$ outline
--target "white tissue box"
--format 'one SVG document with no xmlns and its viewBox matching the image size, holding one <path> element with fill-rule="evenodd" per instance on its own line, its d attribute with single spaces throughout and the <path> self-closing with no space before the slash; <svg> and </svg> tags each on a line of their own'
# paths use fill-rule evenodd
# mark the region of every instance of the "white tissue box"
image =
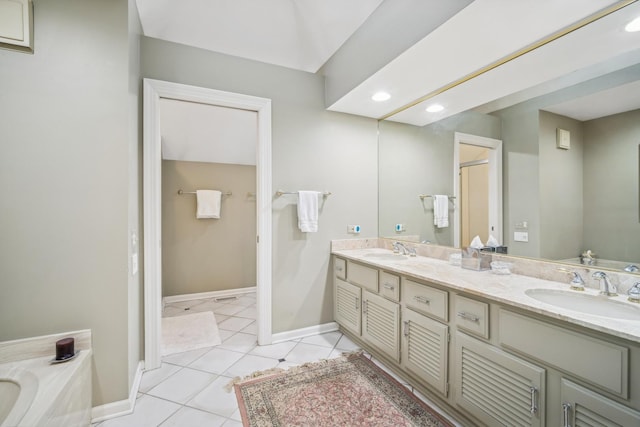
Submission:
<svg viewBox="0 0 640 427">
<path fill-rule="evenodd" d="M 461 264 L 462 268 L 474 270 L 479 271 L 485 270 L 489 270 L 491 267 L 492 256 L 490 252 L 485 252 L 479 249 L 469 247 L 462 250 L 462 255 Z"/>
</svg>

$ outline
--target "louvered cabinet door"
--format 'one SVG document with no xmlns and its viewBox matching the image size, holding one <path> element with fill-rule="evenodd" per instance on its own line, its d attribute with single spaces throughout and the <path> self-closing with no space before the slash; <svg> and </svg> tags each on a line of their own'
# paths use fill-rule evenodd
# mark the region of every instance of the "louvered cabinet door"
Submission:
<svg viewBox="0 0 640 427">
<path fill-rule="evenodd" d="M 455 338 L 456 387 L 454 400 L 460 406 L 486 424 L 492 426 L 545 426 L 544 408 L 545 396 L 545 369 L 530 363 L 483 342 L 458 332 Z"/>
<path fill-rule="evenodd" d="M 613 427 L 640 426 L 640 412 L 624 406 L 601 395 L 569 381 L 565 379 L 561 379 L 562 423 L 562 427 Z"/>
<path fill-rule="evenodd" d="M 399 362 L 399 325 L 400 317 L 399 304 L 393 302 L 367 291 L 363 291 L 362 324 L 362 338 L 367 342 L 371 344 L 397 362 Z"/>
<path fill-rule="evenodd" d="M 448 330 L 448 326 L 405 308 L 402 312 L 402 366 L 429 385 L 446 396 L 447 390 Z"/>
<path fill-rule="evenodd" d="M 361 304 L 362 302 L 361 295 L 362 289 L 335 277 L 335 283 L 334 296 L 335 300 L 334 305 L 334 315 L 336 322 L 346 329 L 359 336 L 361 333 Z"/>
</svg>

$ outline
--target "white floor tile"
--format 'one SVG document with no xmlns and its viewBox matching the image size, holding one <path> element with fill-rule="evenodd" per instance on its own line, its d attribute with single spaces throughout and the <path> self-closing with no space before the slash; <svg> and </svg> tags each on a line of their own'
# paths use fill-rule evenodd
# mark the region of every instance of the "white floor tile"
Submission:
<svg viewBox="0 0 640 427">
<path fill-rule="evenodd" d="M 277 359 L 285 358 L 289 353 L 297 344 L 296 342 L 287 341 L 285 342 L 263 346 L 258 346 L 251 350 L 250 354 Z"/>
<path fill-rule="evenodd" d="M 255 322 L 255 320 L 250 318 L 231 317 L 217 324 L 219 329 L 234 331 L 239 331 L 244 328 Z"/>
<path fill-rule="evenodd" d="M 180 353 L 176 353 L 171 355 L 163 356 L 162 359 L 163 362 L 168 363 L 175 365 L 182 366 L 187 366 L 195 360 L 199 358 L 206 353 L 211 350 L 211 346 L 206 348 L 203 348 Z"/>
<path fill-rule="evenodd" d="M 167 306 L 166 306 L 162 312 L 162 317 L 171 317 L 175 316 L 182 315 L 184 314 L 185 310 L 182 308 Z"/>
<path fill-rule="evenodd" d="M 188 406 L 200 409 L 225 417 L 230 417 L 238 408 L 237 400 L 233 388 L 226 389 L 233 378 L 221 376 L 217 378 L 186 404 Z"/>
<path fill-rule="evenodd" d="M 279 364 L 278 360 L 249 354 L 244 356 L 229 368 L 225 371 L 224 375 L 230 377 L 244 377 L 257 371 L 262 371 L 274 368 Z"/>
<path fill-rule="evenodd" d="M 239 332 L 224 341 L 218 347 L 230 350 L 242 352 L 248 352 L 254 348 L 257 344 L 257 337 L 254 335 L 241 333 Z"/>
<path fill-rule="evenodd" d="M 155 387 L 148 391 L 148 394 L 175 402 L 184 404 L 186 402 L 199 392 L 216 378 L 216 375 L 188 368 L 183 368 Z"/>
<path fill-rule="evenodd" d="M 223 427 L 243 427 L 243 426 L 242 422 L 229 419 L 224 425 L 223 423 Z"/>
<path fill-rule="evenodd" d="M 184 427 L 188 426 L 193 427 L 203 426 L 210 427 L 222 427 L 228 420 L 227 418 L 197 409 L 187 407 L 183 407 L 164 422 L 162 423 L 160 427 Z"/>
<path fill-rule="evenodd" d="M 156 427 L 174 413 L 180 409 L 180 405 L 148 395 L 144 395 L 137 400 L 133 414 L 128 415 L 104 421 L 99 427 Z"/>
<path fill-rule="evenodd" d="M 181 367 L 165 363 L 161 363 L 160 368 L 144 372 L 142 376 L 139 388 L 139 391 L 145 393 L 157 385 L 161 382 L 166 379 L 180 370 Z"/>
<path fill-rule="evenodd" d="M 248 326 L 240 330 L 240 332 L 257 335 L 258 331 L 257 322 L 253 322 Z"/>
<path fill-rule="evenodd" d="M 221 314 L 225 315 L 232 316 L 241 311 L 245 309 L 245 307 L 240 305 L 230 304 L 225 304 L 220 307 L 214 310 L 215 315 L 216 314 Z"/>
<path fill-rule="evenodd" d="M 355 351 L 360 350 L 360 349 L 359 345 L 355 343 L 345 335 L 342 335 L 340 339 L 336 344 L 336 348 L 347 352 L 350 351 Z"/>
<path fill-rule="evenodd" d="M 215 347 L 201 357 L 190 364 L 189 368 L 197 369 L 217 374 L 221 374 L 245 355 L 242 353 Z"/>
<path fill-rule="evenodd" d="M 311 344 L 302 343 L 298 343 L 286 357 L 286 361 L 289 362 L 303 364 L 301 363 L 311 362 L 327 358 L 332 350 L 331 348 L 319 346 Z"/>
<path fill-rule="evenodd" d="M 256 299 L 255 294 L 248 294 L 241 297 L 239 297 L 235 304 L 244 306 L 248 306 L 256 304 Z"/>
<path fill-rule="evenodd" d="M 248 307 L 234 314 L 234 316 L 239 317 L 248 318 L 254 320 L 257 318 L 257 309 L 254 307 Z"/>
<path fill-rule="evenodd" d="M 235 331 L 219 330 L 219 334 L 223 343 L 225 341 L 229 338 L 236 334 L 237 332 Z"/>
<path fill-rule="evenodd" d="M 303 338 L 300 342 L 304 343 L 317 345 L 331 348 L 335 348 L 334 347 L 341 337 L 342 335 L 341 333 L 336 331 L 337 332 L 333 332 L 316 335 Z"/>
</svg>

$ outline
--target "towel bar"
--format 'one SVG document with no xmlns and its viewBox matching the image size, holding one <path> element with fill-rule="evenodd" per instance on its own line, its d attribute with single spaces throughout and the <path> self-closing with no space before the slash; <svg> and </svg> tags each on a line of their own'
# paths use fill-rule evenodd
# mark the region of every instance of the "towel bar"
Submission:
<svg viewBox="0 0 640 427">
<path fill-rule="evenodd" d="M 189 194 L 196 194 L 198 193 L 194 191 L 192 192 L 186 192 L 181 189 L 179 189 L 177 193 L 178 195 Z M 222 192 L 222 195 L 227 196 L 231 196 L 233 193 L 230 191 L 226 191 L 228 192 Z"/>
<path fill-rule="evenodd" d="M 298 194 L 298 192 L 293 192 L 287 191 L 279 190 L 274 194 L 278 197 L 279 197 L 286 194 Z M 332 194 L 331 192 L 322 192 L 323 197 L 326 197 Z"/>
</svg>

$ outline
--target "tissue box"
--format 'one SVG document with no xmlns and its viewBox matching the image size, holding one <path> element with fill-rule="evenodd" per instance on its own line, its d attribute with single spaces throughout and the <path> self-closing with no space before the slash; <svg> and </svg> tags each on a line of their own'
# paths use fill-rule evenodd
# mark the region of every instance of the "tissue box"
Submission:
<svg viewBox="0 0 640 427">
<path fill-rule="evenodd" d="M 492 257 L 491 252 L 486 252 L 481 249 L 478 249 L 469 247 L 462 250 L 462 255 L 461 264 L 462 268 L 474 270 L 478 271 L 487 270 L 491 268 L 490 263 L 491 265 Z"/>
</svg>

